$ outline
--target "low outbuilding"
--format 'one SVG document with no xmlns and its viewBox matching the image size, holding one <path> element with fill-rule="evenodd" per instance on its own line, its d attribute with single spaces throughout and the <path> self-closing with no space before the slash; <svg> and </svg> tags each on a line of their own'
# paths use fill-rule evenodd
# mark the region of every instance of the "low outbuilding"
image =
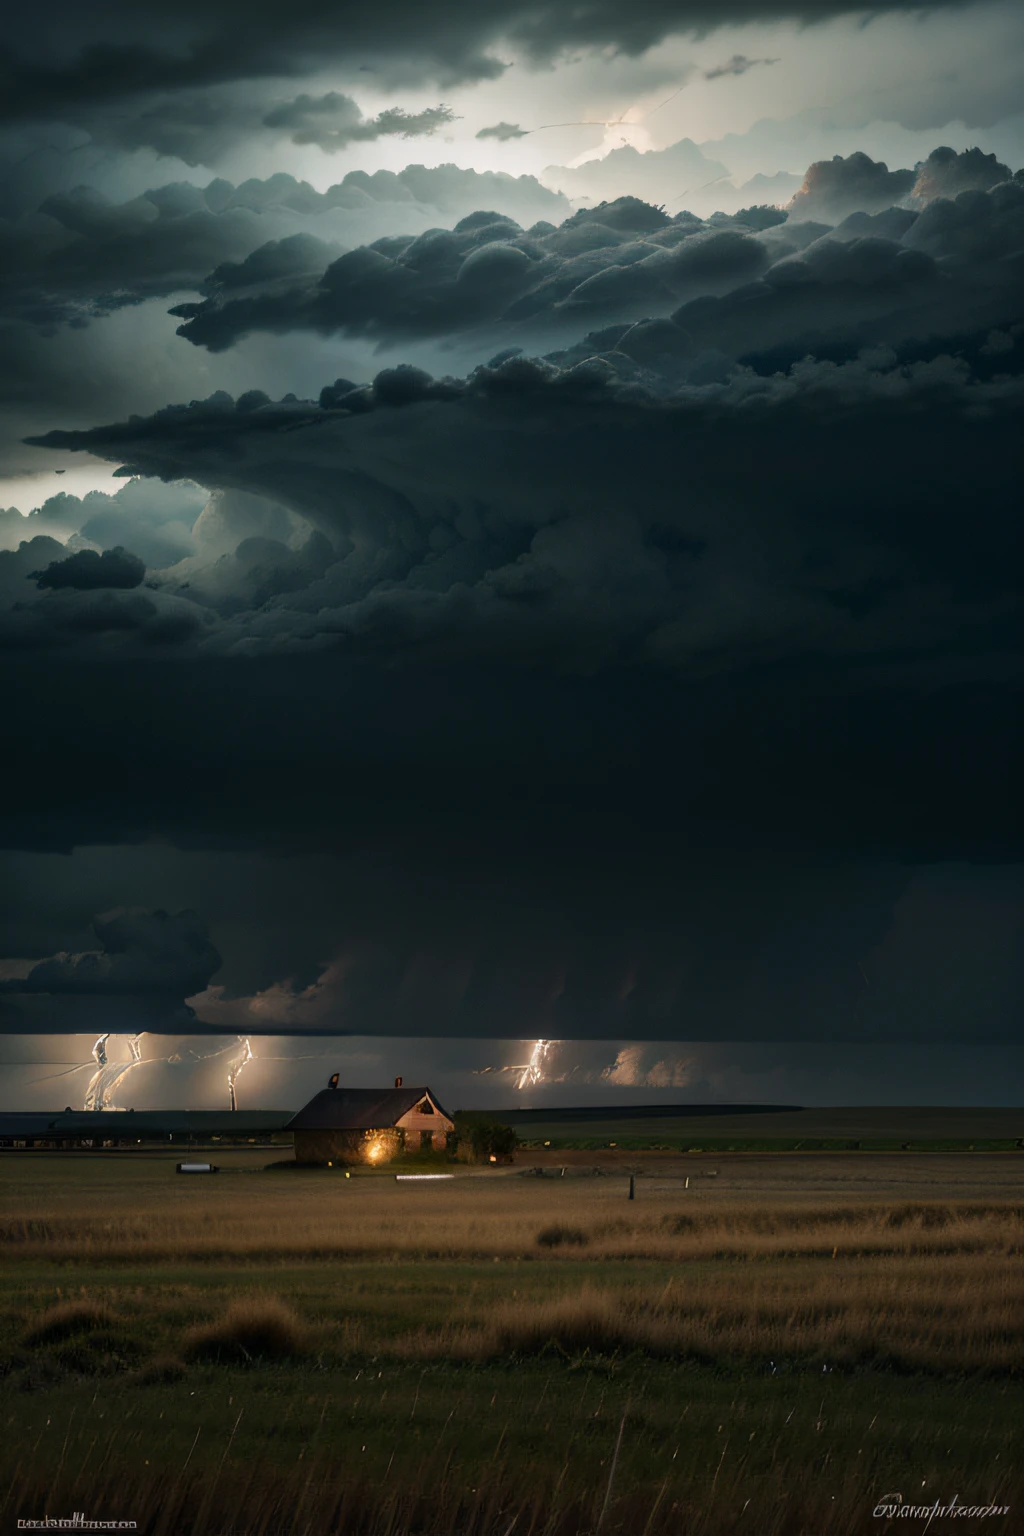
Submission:
<svg viewBox="0 0 1024 1536">
<path fill-rule="evenodd" d="M 296 1162 L 306 1164 L 379 1165 L 404 1152 L 445 1151 L 455 1124 L 428 1087 L 405 1087 L 398 1078 L 393 1089 L 341 1088 L 335 1073 L 328 1088 L 317 1094 L 293 1119 L 287 1128 L 293 1132 Z"/>
</svg>

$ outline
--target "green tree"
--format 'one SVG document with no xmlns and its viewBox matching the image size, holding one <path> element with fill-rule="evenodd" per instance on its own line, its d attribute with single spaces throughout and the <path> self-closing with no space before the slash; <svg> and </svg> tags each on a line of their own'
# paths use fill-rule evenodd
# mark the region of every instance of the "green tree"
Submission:
<svg viewBox="0 0 1024 1536">
<path fill-rule="evenodd" d="M 468 1134 L 474 1157 L 480 1160 L 488 1160 L 491 1156 L 500 1157 L 510 1156 L 515 1150 L 518 1144 L 518 1138 L 513 1128 L 506 1125 L 485 1122 L 472 1126 Z"/>
</svg>

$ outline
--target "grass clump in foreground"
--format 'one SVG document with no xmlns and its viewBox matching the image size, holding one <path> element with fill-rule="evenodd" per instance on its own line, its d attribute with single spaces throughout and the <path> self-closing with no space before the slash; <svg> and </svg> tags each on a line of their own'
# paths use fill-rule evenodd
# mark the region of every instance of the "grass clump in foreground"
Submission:
<svg viewBox="0 0 1024 1536">
<path fill-rule="evenodd" d="M 645 1327 L 632 1309 L 625 1308 L 622 1298 L 609 1291 L 597 1291 L 585 1286 L 578 1293 L 536 1304 L 508 1304 L 497 1311 L 477 1336 L 460 1341 L 464 1349 L 475 1350 L 483 1357 L 531 1355 L 554 1349 L 569 1358 L 587 1353 L 599 1356 L 640 1353 L 662 1356 L 680 1352 L 665 1347 L 670 1341 L 656 1338 L 651 1329 Z"/>
<path fill-rule="evenodd" d="M 543 1227 L 537 1234 L 536 1242 L 538 1246 L 550 1249 L 563 1246 L 578 1247 L 586 1246 L 590 1240 L 588 1234 L 580 1228 L 558 1223 Z"/>
<path fill-rule="evenodd" d="M 183 1341 L 183 1353 L 186 1360 L 245 1363 L 263 1360 L 281 1360 L 300 1357 L 309 1352 L 309 1331 L 288 1304 L 276 1296 L 249 1296 L 232 1301 L 221 1318 L 190 1329 Z"/>
<path fill-rule="evenodd" d="M 23 1335 L 23 1342 L 29 1347 L 44 1344 L 55 1344 L 95 1329 L 110 1329 L 116 1325 L 117 1319 L 109 1307 L 89 1300 L 77 1300 L 57 1303 L 47 1308 L 30 1322 Z"/>
</svg>

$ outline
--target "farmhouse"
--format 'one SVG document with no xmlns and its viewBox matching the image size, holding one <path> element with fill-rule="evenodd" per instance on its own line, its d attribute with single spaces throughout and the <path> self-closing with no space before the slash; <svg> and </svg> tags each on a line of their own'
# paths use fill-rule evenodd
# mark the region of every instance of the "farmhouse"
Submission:
<svg viewBox="0 0 1024 1536">
<path fill-rule="evenodd" d="M 296 1162 L 310 1164 L 378 1164 L 388 1161 L 402 1151 L 444 1150 L 455 1125 L 427 1087 L 404 1087 L 399 1077 L 393 1089 L 351 1089 L 338 1087 L 338 1074 L 334 1074 L 327 1089 L 320 1092 L 294 1117 L 287 1128 L 293 1132 Z"/>
</svg>

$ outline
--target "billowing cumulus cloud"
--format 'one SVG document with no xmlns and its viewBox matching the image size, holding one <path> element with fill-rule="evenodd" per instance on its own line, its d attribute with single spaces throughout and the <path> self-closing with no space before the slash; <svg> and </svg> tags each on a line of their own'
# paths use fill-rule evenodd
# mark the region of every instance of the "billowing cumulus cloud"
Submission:
<svg viewBox="0 0 1024 1536">
<path fill-rule="evenodd" d="M 720 292 L 759 275 L 776 255 L 797 248 L 800 239 L 762 242 L 748 223 L 706 227 L 687 213 L 670 219 L 663 211 L 632 197 L 578 212 L 556 228 L 543 221 L 525 232 L 509 218 L 481 210 L 460 221 L 451 232 L 435 228 L 418 237 L 388 237 L 337 258 L 315 280 L 261 288 L 257 253 L 241 266 L 226 265 L 208 279 L 209 299 L 173 310 L 187 320 L 179 332 L 189 340 L 217 352 L 252 330 L 334 329 L 382 340 L 449 333 L 487 323 L 507 329 L 509 341 L 518 341 L 517 328 L 534 338 L 538 327 L 563 334 L 580 324 L 580 316 L 667 312 L 684 297 Z"/>
<path fill-rule="evenodd" d="M 94 491 L 81 498 L 63 492 L 50 498 L 26 517 L 13 507 L 0 512 L 0 546 L 12 552 L 32 540 L 46 538 L 64 547 L 73 540 L 85 541 L 85 547 L 111 548 L 130 541 L 134 551 L 151 567 L 168 566 L 195 552 L 192 529 L 208 498 L 207 493 L 190 483 L 167 486 L 158 481 L 135 480 L 123 484 L 113 495 Z"/>
<path fill-rule="evenodd" d="M 656 205 L 664 204 L 673 214 L 698 202 L 704 207 L 704 198 L 716 198 L 728 177 L 727 167 L 721 160 L 709 157 L 690 138 L 684 138 L 664 149 L 642 153 L 630 145 L 618 146 L 602 158 L 588 161 L 577 167 L 550 164 L 543 175 L 547 184 L 558 187 L 569 196 L 590 202 L 610 201 L 629 195 L 644 199 Z M 711 209 L 722 205 L 714 200 Z"/>
<path fill-rule="evenodd" d="M 905 244 L 942 262 L 951 270 L 984 269 L 985 281 L 992 283 L 1006 282 L 1014 292 L 1020 276 L 1020 256 L 1024 234 L 1024 179 L 1015 177 L 1013 181 L 1000 183 L 987 193 L 976 191 L 963 192 L 953 200 L 939 198 L 928 206 L 907 232 Z"/>
<path fill-rule="evenodd" d="M 916 181 L 915 171 L 907 170 L 889 170 L 887 166 L 858 151 L 846 157 L 836 156 L 831 160 L 816 162 L 809 167 L 802 185 L 790 201 L 788 208 L 792 216 L 835 223 L 855 212 L 873 214 L 899 203 L 912 192 Z"/>
<path fill-rule="evenodd" d="M 932 467 L 912 447 L 923 405 L 956 441 L 973 441 L 980 411 L 985 444 L 962 462 L 989 487 L 990 541 L 1011 548 L 1012 535 L 998 513 L 1020 380 L 1012 321 L 1015 290 L 986 282 L 958 249 L 973 218 L 989 261 L 1014 249 L 1023 190 L 1012 183 L 947 204 L 820 236 L 770 265 L 764 245 L 739 229 L 707 230 L 675 247 L 699 263 L 734 265 L 734 292 L 690 301 L 668 317 L 615 324 L 546 359 L 504 354 L 464 379 L 437 379 L 407 365 L 381 370 L 370 387 L 339 379 L 318 403 L 218 398 L 90 433 L 51 435 L 46 442 L 125 460 L 133 470 L 280 500 L 308 526 L 256 529 L 213 568 L 200 556 L 156 575 L 154 597 L 203 607 L 205 627 L 193 637 L 205 649 L 246 654 L 335 646 L 353 655 L 439 661 L 470 654 L 585 671 L 626 663 L 702 675 L 814 651 L 872 667 L 899 633 L 902 666 L 943 665 L 934 646 L 983 668 L 1008 664 L 974 651 L 990 614 L 1018 623 L 994 566 L 987 586 L 963 585 L 963 555 L 930 547 L 936 586 L 922 588 L 912 576 L 916 520 L 929 496 L 948 494 L 950 465 Z M 770 506 L 787 533 L 764 549 L 729 486 L 729 459 L 762 466 Z M 853 443 L 869 439 L 884 450 L 891 482 L 910 475 L 913 491 L 904 511 L 868 532 L 862 507 L 872 499 L 876 458 L 861 459 Z M 845 470 L 842 489 L 804 470 L 807 437 L 862 465 Z M 945 350 L 968 321 L 973 325 L 973 365 Z M 682 435 L 695 493 L 679 495 L 675 462 Z M 913 248 L 871 230 L 910 234 L 931 218 L 935 227 Z M 645 501 L 630 495 L 631 465 L 644 465 Z M 879 332 L 905 337 L 906 359 L 879 344 Z M 997 316 L 1008 325 L 1009 349 L 991 349 Z M 820 527 L 821 484 L 829 484 L 830 519 Z M 748 246 L 764 276 L 744 282 Z M 839 360 L 805 357 L 814 338 Z M 764 230 L 762 239 L 786 239 L 790 221 Z M 961 288 L 954 273 L 966 262 L 971 281 Z M 778 350 L 788 343 L 787 372 L 778 371 Z M 960 211 L 951 237 L 945 207 Z"/>
<path fill-rule="evenodd" d="M 183 999 L 208 981 L 221 964 L 220 956 L 210 941 L 202 918 L 192 910 L 171 914 L 163 910 L 118 909 L 94 918 L 90 927 L 96 948 L 77 953 L 61 953 L 33 962 L 6 962 L 0 984 L 0 1033 L 44 1033 L 85 1030 L 105 1035 L 109 1032 L 136 1035 L 148 1029 L 174 1034 L 193 1025 L 193 1015 Z"/>
<path fill-rule="evenodd" d="M 205 986 L 222 962 L 200 915 L 188 910 L 177 912 L 121 908 L 92 918 L 91 928 L 95 948 L 76 953 L 59 953 L 37 961 L 5 962 L 0 983 L 0 1033 L 49 1033 L 79 1030 L 135 1034 L 147 1030 L 174 1034 L 192 1025 L 193 1015 L 183 999 Z"/>
<path fill-rule="evenodd" d="M 568 340 L 590 321 L 604 323 L 582 343 L 546 355 L 560 366 L 614 353 L 657 364 L 678 379 L 705 377 L 710 353 L 739 362 L 774 346 L 785 346 L 788 360 L 843 344 L 848 357 L 866 344 L 892 344 L 1004 327 L 1017 319 L 1015 267 L 1024 184 L 1010 179 L 984 192 L 965 192 L 954 202 L 941 198 L 910 208 L 848 214 L 834 226 L 762 206 L 701 221 L 627 198 L 579 212 L 555 229 L 544 222 L 525 232 L 515 222 L 487 212 L 473 213 L 449 231 L 434 229 L 419 237 L 386 238 L 340 256 L 318 277 L 290 281 L 277 247 L 260 250 L 242 264 L 226 264 L 209 277 L 209 299 L 174 309 L 187 320 L 179 334 L 218 352 L 252 331 L 335 330 L 384 343 L 475 329 L 483 347 L 535 350 Z M 619 343 L 637 317 L 661 321 L 657 354 L 639 356 L 640 332 Z M 877 191 L 872 187 L 864 201 L 873 207 Z M 848 161 L 832 166 L 843 178 Z"/>
<path fill-rule="evenodd" d="M 210 940 L 204 923 L 196 912 L 141 911 L 120 909 L 93 918 L 92 927 L 99 948 L 79 954 L 61 954 L 36 962 L 21 980 L 9 980 L 2 985 L 9 992 L 76 994 L 187 994 L 203 987 L 222 962 Z"/>
<path fill-rule="evenodd" d="M 130 589 L 140 585 L 145 575 L 145 563 L 137 556 L 119 546 L 102 551 L 82 550 L 63 559 L 51 562 L 44 570 L 30 573 L 38 587 L 54 589 L 68 588 L 82 590 L 113 588 Z"/>
<path fill-rule="evenodd" d="M 926 205 L 938 197 L 953 199 L 962 192 L 972 190 L 986 191 L 998 184 L 1011 179 L 1011 169 L 1000 162 L 995 154 L 986 154 L 975 148 L 958 153 L 946 146 L 941 146 L 933 151 L 917 169 L 917 176 L 908 200 L 912 206 Z"/>
<path fill-rule="evenodd" d="M 453 166 L 410 166 L 404 172 L 352 173 L 323 193 L 283 173 L 237 186 L 218 178 L 202 189 L 185 183 L 165 185 L 120 205 L 85 186 L 46 198 L 34 213 L 0 223 L 0 254 L 4 273 L 0 286 L 0 314 L 44 329 L 63 322 L 78 325 L 151 296 L 198 289 L 210 272 L 228 263 L 240 264 L 262 247 L 265 257 L 242 269 L 243 280 L 305 275 L 312 280 L 340 251 L 381 235 L 422 232 L 443 218 L 468 213 L 486 199 L 506 216 L 563 218 L 568 210 L 567 200 L 542 188 L 535 178 L 465 171 Z"/>
<path fill-rule="evenodd" d="M 46 594 L 34 602 L 16 601 L 0 614 L 0 648 L 20 652 L 90 645 L 98 655 L 122 649 L 177 647 L 195 638 L 203 623 L 203 614 L 197 605 L 161 595 L 156 597 L 136 591 L 128 595 L 119 595 L 112 591 L 66 589 Z M 31 561 L 48 552 L 36 550 L 36 541 L 22 547 Z"/>
</svg>

